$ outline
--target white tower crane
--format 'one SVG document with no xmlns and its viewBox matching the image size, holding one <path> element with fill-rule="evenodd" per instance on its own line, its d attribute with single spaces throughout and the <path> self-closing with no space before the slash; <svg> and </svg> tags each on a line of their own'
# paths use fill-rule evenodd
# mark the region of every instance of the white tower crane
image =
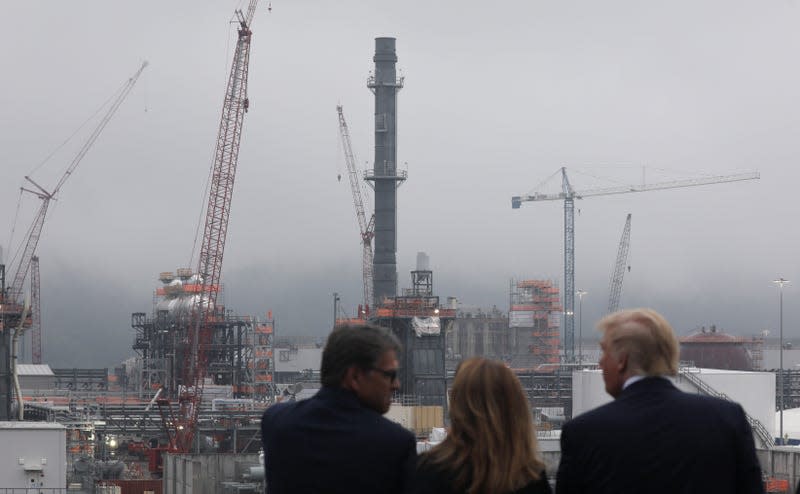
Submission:
<svg viewBox="0 0 800 494">
<path fill-rule="evenodd" d="M 758 179 L 761 175 L 757 172 L 679 180 L 647 184 L 618 186 L 575 191 L 570 184 L 565 167 L 560 168 L 562 179 L 562 193 L 550 194 L 535 192 L 525 196 L 512 196 L 512 209 L 518 209 L 522 202 L 564 200 L 564 344 L 565 360 L 572 363 L 575 359 L 574 324 L 574 308 L 575 291 L 574 276 L 575 272 L 574 261 L 574 200 L 588 197 L 688 187 L 730 182 Z"/>
</svg>

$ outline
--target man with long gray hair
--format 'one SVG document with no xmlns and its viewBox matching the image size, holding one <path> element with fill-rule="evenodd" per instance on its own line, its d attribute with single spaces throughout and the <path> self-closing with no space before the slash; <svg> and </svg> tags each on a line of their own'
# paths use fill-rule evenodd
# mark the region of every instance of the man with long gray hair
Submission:
<svg viewBox="0 0 800 494">
<path fill-rule="evenodd" d="M 752 432 L 742 407 L 738 403 L 679 391 L 667 377 L 678 374 L 679 346 L 672 328 L 662 315 L 651 309 L 635 309 L 613 313 L 600 321 L 598 327 L 602 333 L 600 365 L 607 393 L 614 397 L 614 401 L 578 416 L 564 425 L 561 436 L 561 460 L 558 471 L 556 488 L 558 494 L 695 493 L 763 493 L 760 465 L 756 457 Z"/>
<path fill-rule="evenodd" d="M 329 336 L 322 355 L 321 372 L 322 389 L 312 398 L 292 403 L 281 403 L 269 407 L 262 416 L 261 428 L 265 457 L 267 491 L 271 494 L 296 493 L 400 493 L 409 490 L 416 462 L 416 443 L 413 433 L 381 416 L 389 410 L 393 392 L 399 389 L 398 372 L 398 354 L 402 348 L 397 338 L 386 329 L 365 324 L 335 328 Z"/>
</svg>

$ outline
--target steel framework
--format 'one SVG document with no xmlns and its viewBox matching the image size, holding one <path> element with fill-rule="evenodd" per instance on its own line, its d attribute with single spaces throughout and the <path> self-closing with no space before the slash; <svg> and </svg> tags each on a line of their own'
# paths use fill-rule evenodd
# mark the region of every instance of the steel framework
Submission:
<svg viewBox="0 0 800 494">
<path fill-rule="evenodd" d="M 564 333 L 564 357 L 567 362 L 575 362 L 574 325 L 575 276 L 574 227 L 574 200 L 594 196 L 600 196 L 697 186 L 756 179 L 761 178 L 757 172 L 705 177 L 701 178 L 669 181 L 649 184 L 616 186 L 575 191 L 570 184 L 565 167 L 559 169 L 562 180 L 562 192 L 555 194 L 537 192 L 521 196 L 512 196 L 512 209 L 519 209 L 522 202 L 564 200 Z"/>
<path fill-rule="evenodd" d="M 620 242 L 614 271 L 610 283 L 608 313 L 616 312 L 619 308 L 623 280 L 626 269 L 630 243 L 631 214 L 628 213 Z"/>
</svg>

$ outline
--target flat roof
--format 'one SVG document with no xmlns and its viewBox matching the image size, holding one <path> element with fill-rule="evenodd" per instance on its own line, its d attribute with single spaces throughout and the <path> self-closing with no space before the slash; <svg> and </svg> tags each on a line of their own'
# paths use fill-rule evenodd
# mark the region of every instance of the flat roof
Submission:
<svg viewBox="0 0 800 494">
<path fill-rule="evenodd" d="M 61 424 L 53 422 L 18 421 L 0 421 L 0 430 L 65 430 L 66 428 Z"/>
<path fill-rule="evenodd" d="M 30 376 L 34 375 L 49 376 L 53 376 L 55 375 L 49 365 L 45 364 L 17 364 L 17 374 L 21 376 Z"/>
</svg>

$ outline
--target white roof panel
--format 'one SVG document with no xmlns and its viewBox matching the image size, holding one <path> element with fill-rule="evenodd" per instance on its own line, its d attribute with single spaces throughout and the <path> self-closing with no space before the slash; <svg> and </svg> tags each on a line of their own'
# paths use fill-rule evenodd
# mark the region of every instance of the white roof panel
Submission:
<svg viewBox="0 0 800 494">
<path fill-rule="evenodd" d="M 30 376 L 34 375 L 47 376 L 54 376 L 54 373 L 48 364 L 17 364 L 17 374 L 21 376 Z"/>
</svg>

